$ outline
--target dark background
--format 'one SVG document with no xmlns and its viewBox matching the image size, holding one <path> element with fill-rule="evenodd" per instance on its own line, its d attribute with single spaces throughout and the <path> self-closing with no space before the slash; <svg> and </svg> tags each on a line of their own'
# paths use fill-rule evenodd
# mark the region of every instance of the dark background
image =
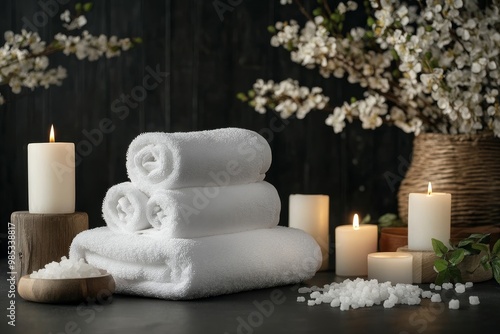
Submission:
<svg viewBox="0 0 500 334">
<path fill-rule="evenodd" d="M 10 214 L 14 211 L 27 210 L 27 143 L 47 141 L 50 124 L 55 124 L 57 141 L 74 141 L 81 160 L 77 168 L 77 210 L 88 212 L 91 227 L 104 225 L 101 215 L 101 203 L 107 189 L 112 185 L 126 180 L 125 155 L 128 145 L 135 136 L 144 131 L 185 131 L 211 129 L 231 126 L 251 129 L 261 133 L 269 140 L 273 151 L 273 163 L 267 178 L 278 190 L 283 201 L 281 225 L 288 225 L 288 196 L 293 193 L 330 195 L 330 228 L 332 241 L 334 226 L 348 223 L 353 213 L 370 214 L 375 218 L 387 212 L 397 212 L 396 190 L 410 156 L 412 137 L 395 128 L 385 127 L 375 130 L 363 130 L 358 122 L 348 126 L 342 134 L 334 134 L 332 128 L 323 124 L 328 113 L 318 111 L 310 113 L 304 120 L 290 119 L 282 122 L 273 112 L 262 116 L 236 99 L 235 95 L 250 88 L 257 78 L 281 80 L 291 77 L 308 86 L 320 85 L 336 106 L 352 96 L 360 96 L 361 91 L 342 80 L 324 79 L 314 70 L 308 70 L 290 61 L 288 51 L 269 46 L 270 35 L 265 28 L 278 20 L 303 19 L 296 6 L 280 6 L 279 1 L 221 0 L 232 9 L 219 14 L 216 9 L 216 1 L 175 0 L 169 1 L 108 0 L 95 2 L 86 27 L 90 33 L 142 38 L 144 43 L 114 59 L 102 59 L 96 62 L 79 61 L 73 56 L 56 55 L 50 58 L 51 66 L 62 65 L 68 69 L 68 76 L 61 87 L 41 88 L 31 92 L 23 89 L 23 96 L 10 96 L 4 86 L 0 90 L 11 102 L 0 108 L 0 217 L 3 248 Z M 55 0 L 28 1 L 2 0 L 0 4 L 0 33 L 10 29 L 18 33 L 26 20 L 37 23 L 46 11 L 41 4 L 57 5 L 60 11 L 37 29 L 43 39 L 49 41 L 61 28 L 59 16 L 63 9 L 75 6 L 75 0 L 63 6 Z M 122 120 L 113 112 L 111 104 L 123 94 L 130 94 L 134 87 L 141 86 L 148 66 L 170 73 L 157 88 L 148 92 L 147 97 Z M 110 118 L 115 128 L 96 145 L 84 146 L 85 132 L 97 129 L 102 118 Z M 365 22 L 362 14 L 357 14 L 347 25 Z"/>
</svg>

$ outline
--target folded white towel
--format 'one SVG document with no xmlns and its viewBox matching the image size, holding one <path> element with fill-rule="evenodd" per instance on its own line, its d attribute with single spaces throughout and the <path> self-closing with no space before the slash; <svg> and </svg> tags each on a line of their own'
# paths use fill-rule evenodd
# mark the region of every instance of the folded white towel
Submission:
<svg viewBox="0 0 500 334">
<path fill-rule="evenodd" d="M 278 226 L 274 228 L 192 239 L 172 239 L 168 240 L 140 235 L 117 234 L 104 227 L 94 229 L 82 232 L 75 237 L 70 248 L 70 259 L 84 258 L 87 262 L 112 274 L 115 280 L 118 293 L 132 294 L 167 299 L 188 299 L 211 296 L 253 289 L 296 283 L 311 278 L 321 265 L 321 249 L 311 236 L 300 230 Z"/>
<path fill-rule="evenodd" d="M 254 131 L 236 128 L 226 128 L 214 130 L 194 132 L 176 133 L 144 133 L 136 137 L 131 143 L 128 150 L 126 166 L 130 180 L 137 185 L 139 189 L 150 195 L 157 189 L 174 189 L 188 187 L 195 187 L 226 186 L 232 184 L 242 184 L 262 181 L 271 163 L 271 151 L 269 145 L 265 139 Z"/>
<path fill-rule="evenodd" d="M 169 238 L 192 238 L 245 231 L 262 228 L 270 228 L 278 225 L 281 206 L 280 198 L 274 186 L 266 182 L 262 182 L 240 185 L 235 185 L 223 187 L 209 187 L 185 188 L 173 190 L 159 190 L 152 195 L 147 204 L 146 216 L 149 222 L 157 232 Z"/>
<path fill-rule="evenodd" d="M 123 182 L 109 188 L 103 201 L 102 209 L 103 217 L 108 227 L 112 230 L 118 232 L 132 233 L 144 229 L 151 228 L 146 216 L 146 208 L 148 197 L 130 182 Z"/>
</svg>

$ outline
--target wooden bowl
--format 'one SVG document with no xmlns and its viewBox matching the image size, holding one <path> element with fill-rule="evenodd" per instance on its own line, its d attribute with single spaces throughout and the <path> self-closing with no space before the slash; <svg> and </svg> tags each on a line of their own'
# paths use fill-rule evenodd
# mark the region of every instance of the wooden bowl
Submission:
<svg viewBox="0 0 500 334">
<path fill-rule="evenodd" d="M 115 290 L 115 282 L 112 276 L 102 269 L 101 271 L 103 275 L 94 277 L 84 278 L 58 279 L 52 279 L 30 278 L 30 274 L 21 277 L 18 283 L 18 293 L 23 299 L 34 302 L 47 303 L 61 303 L 96 302 L 102 303 L 108 300 Z"/>
</svg>

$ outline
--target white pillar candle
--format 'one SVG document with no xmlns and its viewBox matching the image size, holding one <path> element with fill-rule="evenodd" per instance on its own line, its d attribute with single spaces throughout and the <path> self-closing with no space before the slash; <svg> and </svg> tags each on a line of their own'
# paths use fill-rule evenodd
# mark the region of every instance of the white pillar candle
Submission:
<svg viewBox="0 0 500 334">
<path fill-rule="evenodd" d="M 380 282 L 384 282 L 389 281 L 393 284 L 400 283 L 409 284 L 413 284 L 413 269 L 412 265 L 413 257 L 410 253 L 394 252 L 380 252 L 378 253 L 372 253 L 368 255 L 368 279 L 376 279 Z"/>
<path fill-rule="evenodd" d="M 432 192 L 432 187 L 429 181 L 427 194 L 415 193 L 409 193 L 408 224 L 408 246 L 409 250 L 433 251 L 431 239 L 434 238 L 448 244 L 450 239 L 451 219 L 451 194 L 445 193 L 438 193 Z"/>
<path fill-rule="evenodd" d="M 335 233 L 336 267 L 336 274 L 339 276 L 367 276 L 367 255 L 377 251 L 377 245 L 378 231 L 376 225 L 359 225 L 359 217 L 355 213 L 352 225 L 336 226 Z"/>
<path fill-rule="evenodd" d="M 58 214 L 73 213 L 75 210 L 75 149 L 73 143 L 69 143 L 55 142 L 54 130 L 52 126 L 49 143 L 32 143 L 28 144 L 28 189 L 29 213 L 48 214 Z"/>
<path fill-rule="evenodd" d="M 311 235 L 320 246 L 323 258 L 321 270 L 325 270 L 328 268 L 329 248 L 329 196 L 325 195 L 312 195 L 292 194 L 289 198 L 289 227 L 300 229 Z"/>
</svg>

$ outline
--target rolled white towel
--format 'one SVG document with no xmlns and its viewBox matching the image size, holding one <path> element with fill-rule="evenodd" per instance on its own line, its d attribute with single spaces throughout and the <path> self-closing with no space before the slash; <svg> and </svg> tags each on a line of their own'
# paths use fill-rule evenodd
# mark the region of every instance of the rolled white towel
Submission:
<svg viewBox="0 0 500 334">
<path fill-rule="evenodd" d="M 151 228 L 146 216 L 146 208 L 148 197 L 130 182 L 123 182 L 109 188 L 103 201 L 102 209 L 103 217 L 108 227 L 112 230 L 118 232 L 133 233 L 144 229 Z"/>
<path fill-rule="evenodd" d="M 230 234 L 191 239 L 170 239 L 156 238 L 140 235 L 130 235 L 113 233 L 106 226 L 82 232 L 75 237 L 70 248 L 70 258 L 75 259 L 83 258 L 89 263 L 111 273 L 116 283 L 116 292 L 121 293 L 168 299 L 189 299 L 230 293 L 253 289 L 296 283 L 311 278 L 321 265 L 321 250 L 315 240 L 309 235 L 301 230 L 279 226 L 271 229 L 262 229 Z"/>
<path fill-rule="evenodd" d="M 159 190 L 152 195 L 147 204 L 146 215 L 150 224 L 155 228 L 151 233 L 158 233 L 169 238 L 192 238 L 245 231 L 262 228 L 270 228 L 278 225 L 281 206 L 280 198 L 274 186 L 263 181 L 256 183 L 209 188 L 203 187 L 178 189 L 174 190 Z"/>
<path fill-rule="evenodd" d="M 265 139 L 254 131 L 236 128 L 226 128 L 208 131 L 168 133 L 153 132 L 141 134 L 132 141 L 128 149 L 126 166 L 130 180 L 149 196 L 157 189 L 175 189 L 189 187 L 200 187 L 223 186 L 234 184 L 242 184 L 262 181 L 271 163 L 271 151 L 269 145 Z"/>
</svg>

